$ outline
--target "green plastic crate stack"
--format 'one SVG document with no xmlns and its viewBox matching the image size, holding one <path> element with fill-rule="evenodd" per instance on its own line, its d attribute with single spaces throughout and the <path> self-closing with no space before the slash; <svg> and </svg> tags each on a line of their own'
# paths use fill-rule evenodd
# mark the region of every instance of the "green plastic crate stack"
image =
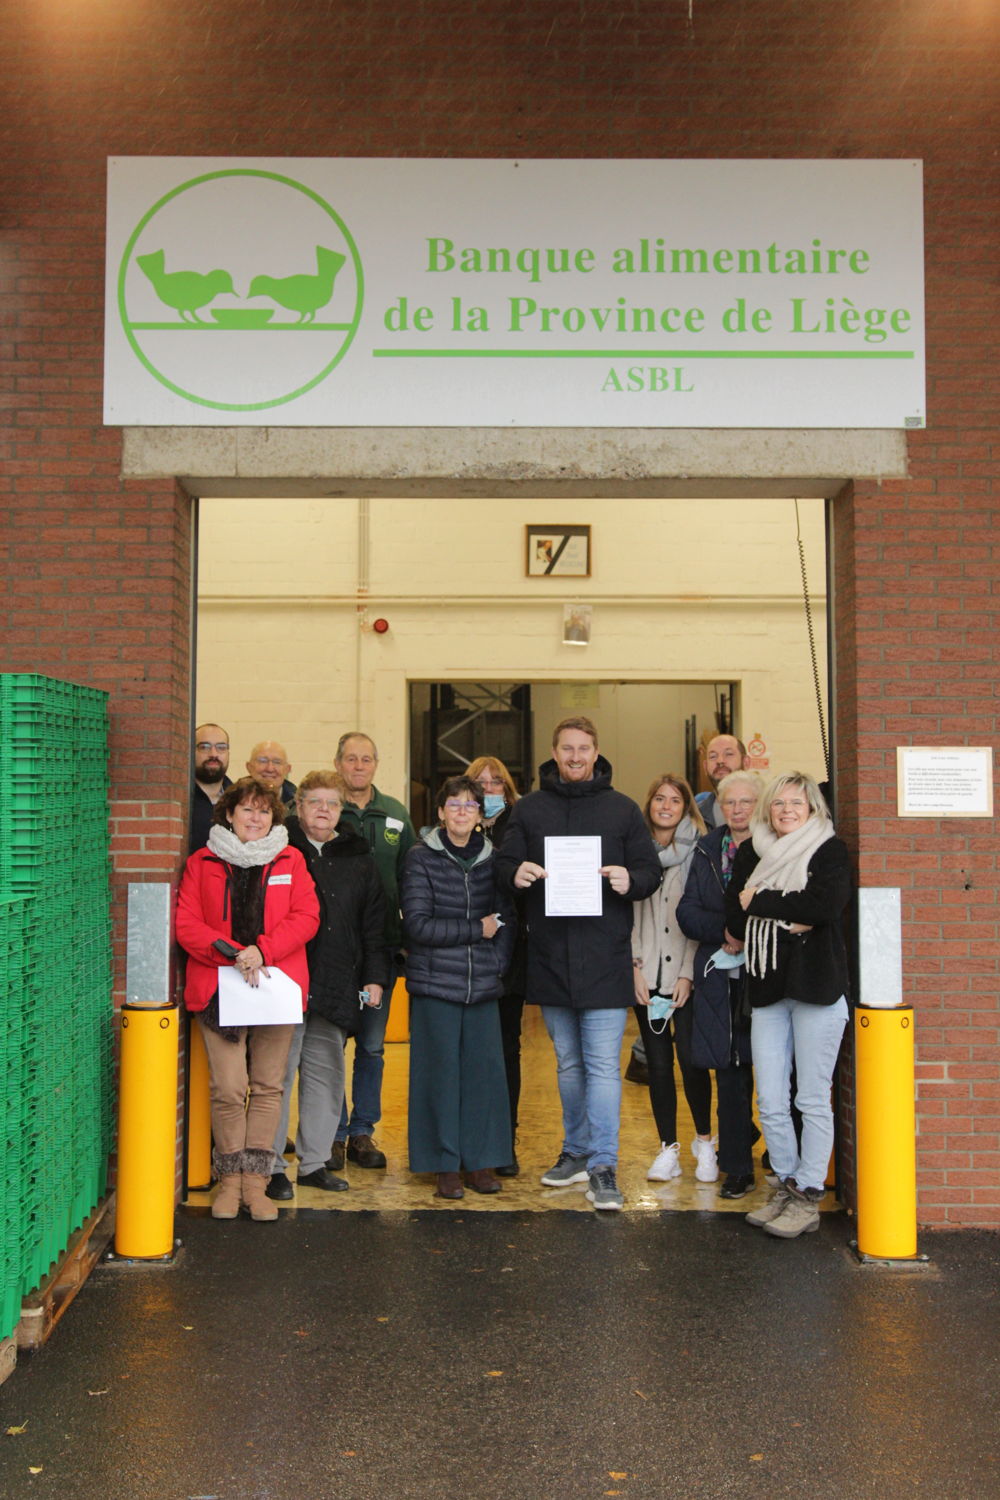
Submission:
<svg viewBox="0 0 1000 1500">
<path fill-rule="evenodd" d="M 16 1229 L 5 1220 L 5 1245 L 18 1241 L 20 1293 L 32 1290 L 104 1193 L 113 1122 L 113 1036 L 106 694 L 32 674 L 4 674 L 0 676 L 0 740 L 9 774 L 0 784 L 0 901 L 17 910 L 21 933 L 15 987 L 4 981 L 4 1008 L 20 1015 L 17 1078 L 6 1068 L 4 1110 L 10 1132 L 6 1157 L 17 1169 L 5 1201 L 17 1219 Z M 12 1037 L 5 1024 L 5 1044 L 10 1050 Z"/>
<path fill-rule="evenodd" d="M 25 898 L 0 899 L 0 1075 L 5 1081 L 1 1104 L 4 1156 L 0 1177 L 0 1338 L 10 1336 L 20 1317 L 22 1279 L 21 1204 L 24 1129 L 22 1076 L 23 1010 L 24 980 L 22 962 L 25 947 L 24 920 Z"/>
</svg>

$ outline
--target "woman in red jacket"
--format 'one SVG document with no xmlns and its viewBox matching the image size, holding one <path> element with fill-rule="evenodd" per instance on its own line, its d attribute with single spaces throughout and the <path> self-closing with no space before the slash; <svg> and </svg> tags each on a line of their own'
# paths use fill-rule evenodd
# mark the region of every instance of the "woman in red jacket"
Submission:
<svg viewBox="0 0 1000 1500">
<path fill-rule="evenodd" d="M 309 987 L 305 945 L 319 927 L 319 907 L 314 885 L 301 854 L 289 847 L 282 806 L 276 792 L 248 776 L 226 790 L 216 805 L 208 843 L 189 858 L 182 879 L 177 906 L 177 939 L 188 955 L 184 1002 L 200 1026 L 209 1062 L 213 1140 L 213 1170 L 220 1184 L 212 1206 L 213 1218 L 235 1218 L 244 1202 L 255 1220 L 275 1220 L 278 1209 L 265 1195 L 293 1025 L 222 1026 L 219 1019 L 218 976 L 221 967 L 234 966 L 248 984 L 256 986 L 272 964 L 301 986 L 304 1010 Z"/>
</svg>

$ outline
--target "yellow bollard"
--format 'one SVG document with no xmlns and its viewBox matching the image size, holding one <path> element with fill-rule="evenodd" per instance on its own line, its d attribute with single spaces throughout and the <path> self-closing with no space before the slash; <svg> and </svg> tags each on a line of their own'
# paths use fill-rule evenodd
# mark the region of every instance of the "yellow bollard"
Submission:
<svg viewBox="0 0 1000 1500">
<path fill-rule="evenodd" d="M 209 1071 L 207 1055 L 200 1027 L 192 1019 L 188 1027 L 186 1187 L 190 1190 L 207 1189 L 211 1184 L 211 1147 L 212 1139 Z"/>
<path fill-rule="evenodd" d="M 121 1015 L 117 1205 L 115 1248 L 117 1256 L 133 1259 L 165 1258 L 172 1255 L 175 1193 L 179 1038 L 179 1014 L 177 1006 L 151 1007 L 124 1005 Z"/>
<path fill-rule="evenodd" d="M 404 976 L 399 976 L 392 992 L 390 1013 L 385 1035 L 385 1042 L 409 1042 L 409 996 Z"/>
<path fill-rule="evenodd" d="M 879 1260 L 915 1258 L 917 1254 L 914 1036 L 912 1007 L 875 1008 L 858 1005 L 855 1014 L 858 1251 L 860 1256 Z"/>
</svg>

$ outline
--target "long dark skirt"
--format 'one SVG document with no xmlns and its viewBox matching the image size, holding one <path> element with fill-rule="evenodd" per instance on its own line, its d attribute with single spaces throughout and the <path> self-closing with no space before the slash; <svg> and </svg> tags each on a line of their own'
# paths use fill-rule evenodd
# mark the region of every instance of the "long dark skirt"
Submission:
<svg viewBox="0 0 1000 1500">
<path fill-rule="evenodd" d="M 474 1171 L 507 1163 L 511 1147 L 510 1115 L 498 1007 L 496 1000 L 467 1006 L 418 995 L 410 997 L 409 1167 L 415 1173 Z"/>
</svg>

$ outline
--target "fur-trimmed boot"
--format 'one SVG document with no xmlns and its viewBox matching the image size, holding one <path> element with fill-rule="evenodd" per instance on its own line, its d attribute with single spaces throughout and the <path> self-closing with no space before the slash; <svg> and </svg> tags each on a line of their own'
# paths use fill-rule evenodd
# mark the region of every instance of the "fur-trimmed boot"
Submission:
<svg viewBox="0 0 1000 1500">
<path fill-rule="evenodd" d="M 242 1198 L 250 1213 L 252 1219 L 256 1221 L 272 1221 L 278 1218 L 277 1204 L 266 1196 L 265 1190 L 270 1179 L 273 1156 L 271 1151 L 255 1150 L 245 1150 L 242 1154 L 243 1161 L 242 1184 Z"/>
<path fill-rule="evenodd" d="M 213 1173 L 218 1179 L 218 1186 L 212 1202 L 211 1211 L 212 1217 L 218 1219 L 234 1219 L 239 1215 L 242 1199 L 242 1182 L 241 1171 L 244 1152 L 219 1153 L 213 1151 Z"/>
</svg>

